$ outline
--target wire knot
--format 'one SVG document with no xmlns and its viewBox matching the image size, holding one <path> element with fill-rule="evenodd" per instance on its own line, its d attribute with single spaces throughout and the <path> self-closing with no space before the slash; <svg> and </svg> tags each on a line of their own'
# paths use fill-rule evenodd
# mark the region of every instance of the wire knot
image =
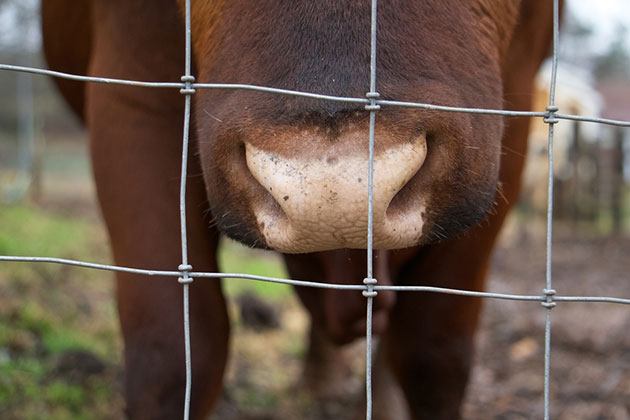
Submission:
<svg viewBox="0 0 630 420">
<path fill-rule="evenodd" d="M 547 309 L 551 309 L 557 305 L 554 301 L 554 297 L 556 293 L 557 292 L 553 289 L 544 289 L 543 292 L 543 297 L 544 301 L 540 304 Z"/>
<path fill-rule="evenodd" d="M 554 105 L 555 106 L 548 106 L 546 109 L 546 113 L 543 119 L 544 122 L 548 124 L 555 124 L 560 121 L 556 118 L 556 114 L 559 109 L 558 107 Z"/>
<path fill-rule="evenodd" d="M 189 264 L 181 264 L 178 266 L 178 270 L 183 274 L 178 278 L 178 282 L 181 284 L 188 284 L 192 283 L 194 279 L 193 278 L 189 276 L 189 272 L 192 270 L 192 266 Z"/>
<path fill-rule="evenodd" d="M 196 91 L 192 86 L 192 85 L 195 81 L 195 77 L 191 75 L 186 75 L 181 77 L 181 81 L 185 84 L 184 88 L 180 89 L 180 93 L 184 95 L 191 95 L 195 93 Z"/>
<path fill-rule="evenodd" d="M 370 111 L 377 111 L 381 109 L 380 105 L 377 104 L 376 101 L 380 96 L 381 95 L 377 92 L 369 92 L 365 94 L 367 95 L 366 96 L 370 101 L 370 103 L 365 105 L 365 110 Z"/>
<path fill-rule="evenodd" d="M 363 283 L 367 286 L 367 290 L 364 290 L 362 293 L 363 296 L 367 298 L 371 297 L 372 298 L 376 296 L 377 296 L 378 292 L 372 288 L 379 282 L 376 279 L 372 278 L 364 278 Z"/>
</svg>

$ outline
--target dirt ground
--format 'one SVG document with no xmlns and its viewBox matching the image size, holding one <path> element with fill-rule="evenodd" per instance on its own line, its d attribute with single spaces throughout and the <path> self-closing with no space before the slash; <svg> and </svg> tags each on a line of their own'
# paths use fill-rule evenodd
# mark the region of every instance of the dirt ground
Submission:
<svg viewBox="0 0 630 420">
<path fill-rule="evenodd" d="M 630 420 L 630 308 L 621 305 L 576 303 L 561 303 L 553 311 L 552 348 L 552 418 L 561 420 L 588 419 Z M 464 419 L 542 419 L 544 310 L 540 304 L 493 300 L 486 303 L 479 335 L 475 365 L 464 409 Z M 303 344 L 297 341 L 304 335 L 305 319 L 299 308 L 292 303 L 279 308 L 283 330 L 257 334 L 247 330 L 237 331 L 225 398 L 215 419 L 352 419 L 352 407 L 361 399 L 355 395 L 339 395 L 337 401 L 322 407 L 301 393 L 296 385 L 300 370 L 300 360 L 290 349 L 301 348 Z M 559 294 L 630 297 L 630 282 L 628 278 L 630 239 L 581 239 L 566 236 L 556 240 L 554 263 L 554 286 Z M 506 245 L 497 250 L 490 287 L 494 291 L 530 294 L 539 294 L 544 284 L 544 240 L 520 239 L 517 245 Z M 353 352 L 357 358 L 354 393 L 362 393 L 362 349 L 360 344 Z"/>
<path fill-rule="evenodd" d="M 630 307 L 608 304 L 560 303 L 552 310 L 552 418 L 561 420 L 580 419 L 602 419 L 630 420 Z M 541 418 L 542 394 L 544 310 L 537 304 L 493 301 L 486 305 L 479 337 L 479 348 L 465 411 L 467 419 L 495 418 L 500 419 L 518 419 Z M 630 297 L 629 259 L 630 239 L 602 239 L 586 240 L 566 235 L 560 235 L 554 246 L 554 287 L 559 294 Z M 542 240 L 525 240 L 514 246 L 500 248 L 496 254 L 490 289 L 498 291 L 533 294 L 540 293 L 544 283 L 544 248 Z"/>
</svg>

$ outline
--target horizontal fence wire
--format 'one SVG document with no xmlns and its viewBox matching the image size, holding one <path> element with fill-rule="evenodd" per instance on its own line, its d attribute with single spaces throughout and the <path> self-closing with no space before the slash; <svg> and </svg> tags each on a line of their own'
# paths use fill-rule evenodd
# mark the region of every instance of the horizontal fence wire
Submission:
<svg viewBox="0 0 630 420">
<path fill-rule="evenodd" d="M 155 277 L 166 277 L 177 278 L 181 277 L 181 271 L 173 270 L 154 270 L 96 263 L 60 258 L 20 256 L 0 256 L 0 262 L 27 263 L 43 263 L 56 264 L 98 270 L 142 275 L 148 278 Z M 357 280 L 357 284 L 342 284 L 273 277 L 241 273 L 203 272 L 190 271 L 188 274 L 191 279 L 237 279 L 282 284 L 293 286 L 326 289 L 365 291 L 366 287 Z M 471 290 L 425 286 L 374 285 L 374 290 L 379 291 L 414 292 L 439 293 L 480 298 L 520 301 L 526 301 L 545 302 L 546 295 L 532 295 L 484 292 Z M 557 301 L 583 303 L 608 303 L 626 305 L 630 305 L 630 298 L 625 298 L 602 296 L 566 296 L 558 295 L 553 298 Z"/>
<path fill-rule="evenodd" d="M 0 70 L 29 73 L 33 74 L 89 83 L 98 83 L 136 87 L 155 88 L 185 89 L 188 85 L 182 82 L 160 82 L 142 81 L 102 77 L 86 76 L 32 67 L 0 64 Z M 380 106 L 418 109 L 422 110 L 502 116 L 507 117 L 522 117 L 545 118 L 550 115 L 548 111 L 524 111 L 483 108 L 449 106 L 417 102 L 376 99 L 375 103 Z M 294 96 L 326 101 L 352 103 L 363 105 L 370 105 L 370 99 L 355 97 L 337 96 L 285 89 L 246 84 L 212 83 L 200 83 L 196 82 L 189 85 L 194 89 L 243 90 L 282 95 Z M 630 120 L 621 120 L 561 113 L 555 112 L 555 119 L 602 124 L 623 127 L 630 127 Z"/>
<path fill-rule="evenodd" d="M 142 81 L 74 74 L 32 67 L 0 64 L 0 70 L 42 75 L 81 82 L 148 88 L 179 89 L 185 99 L 179 206 L 180 204 L 181 263 L 177 270 L 157 270 L 96 263 L 62 258 L 30 256 L 0 256 L 0 262 L 47 263 L 90 269 L 127 273 L 151 277 L 164 277 L 177 278 L 182 285 L 186 384 L 184 399 L 184 420 L 189 419 L 192 388 L 192 373 L 189 308 L 189 285 L 195 279 L 229 279 L 275 283 L 301 287 L 361 291 L 367 300 L 366 360 L 366 419 L 370 420 L 372 413 L 372 344 L 371 323 L 373 298 L 380 291 L 436 293 L 475 298 L 492 299 L 540 303 L 546 309 L 545 324 L 543 414 L 545 420 L 550 418 L 551 336 L 551 310 L 557 302 L 576 303 L 602 303 L 630 305 L 630 298 L 602 296 L 581 296 L 559 295 L 552 287 L 553 187 L 553 151 L 554 125 L 562 120 L 602 124 L 621 127 L 630 127 L 630 121 L 560 113 L 555 103 L 558 61 L 559 15 L 559 0 L 553 0 L 553 36 L 552 65 L 548 105 L 546 111 L 521 111 L 452 106 L 385 99 L 380 99 L 376 87 L 376 50 L 377 0 L 371 0 L 371 28 L 370 89 L 365 98 L 346 97 L 247 84 L 197 83 L 192 73 L 190 0 L 185 1 L 185 70 L 180 82 Z M 241 273 L 195 272 L 188 262 L 188 254 L 185 200 L 192 96 L 198 89 L 243 90 L 270 94 L 294 96 L 327 101 L 351 103 L 364 106 L 370 117 L 368 172 L 367 274 L 362 284 L 343 284 L 289 279 Z M 429 286 L 411 286 L 379 285 L 372 275 L 373 205 L 373 171 L 376 113 L 383 107 L 396 107 L 432 111 L 513 117 L 541 118 L 548 126 L 548 194 L 545 287 L 541 295 L 497 293 Z"/>
</svg>

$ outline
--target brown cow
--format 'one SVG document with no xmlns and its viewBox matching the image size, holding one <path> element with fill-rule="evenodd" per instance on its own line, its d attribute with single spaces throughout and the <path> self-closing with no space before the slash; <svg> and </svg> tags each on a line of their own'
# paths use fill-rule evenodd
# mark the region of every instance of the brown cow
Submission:
<svg viewBox="0 0 630 420">
<path fill-rule="evenodd" d="M 194 97 L 193 152 L 188 183 L 189 256 L 196 271 L 218 271 L 215 254 L 219 231 L 244 243 L 283 251 L 292 278 L 343 283 L 360 283 L 365 273 L 366 200 L 367 112 L 359 105 L 232 90 L 198 90 Z M 384 108 L 377 114 L 374 216 L 377 278 L 381 284 L 426 285 L 482 290 L 493 244 L 505 215 L 517 197 L 529 120 Z M 533 78 L 548 50 L 551 31 L 551 0 L 397 1 L 380 3 L 378 31 L 378 92 L 385 98 L 451 105 L 529 110 Z M 215 1 L 193 0 L 193 50 L 197 80 L 208 82 L 245 83 L 362 98 L 368 90 L 370 1 L 246 0 Z M 117 264 L 171 270 L 180 263 L 178 212 L 178 193 L 183 101 L 178 91 L 58 82 L 64 96 L 88 125 L 98 194 Z M 388 401 L 379 401 L 386 376 L 401 387 L 413 419 L 457 419 L 469 372 L 475 331 L 481 304 L 479 300 L 451 296 L 380 292 L 375 300 L 375 332 L 382 334 L 376 364 L 376 418 L 389 418 Z M 182 0 L 43 0 L 43 16 L 46 53 L 51 69 L 139 80 L 178 80 L 183 72 Z M 117 299 L 125 346 L 127 413 L 133 418 L 177 418 L 182 412 L 184 380 L 180 286 L 171 279 L 146 280 L 130 273 L 117 274 Z M 197 280 L 191 287 L 193 374 L 192 417 L 201 419 L 211 410 L 220 392 L 228 345 L 229 322 L 220 282 Z M 327 372 L 335 363 L 339 346 L 365 334 L 365 301 L 361 294 L 328 290 L 296 290 L 313 318 L 306 372 Z M 333 374 L 312 379 L 319 389 Z"/>
</svg>

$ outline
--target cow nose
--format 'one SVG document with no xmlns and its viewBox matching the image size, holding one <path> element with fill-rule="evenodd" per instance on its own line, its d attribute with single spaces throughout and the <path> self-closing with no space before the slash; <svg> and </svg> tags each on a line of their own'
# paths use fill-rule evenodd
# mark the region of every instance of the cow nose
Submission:
<svg viewBox="0 0 630 420">
<path fill-rule="evenodd" d="M 252 204 L 259 229 L 268 246 L 281 252 L 292 253 L 310 252 L 343 248 L 365 248 L 367 244 L 368 184 L 368 159 L 364 141 L 361 147 L 343 147 L 344 142 L 341 138 L 337 143 L 310 153 L 304 141 L 295 141 L 296 146 L 304 147 L 306 152 L 295 151 L 290 154 L 269 151 L 247 142 L 245 150 L 247 166 L 252 175 L 269 194 L 263 202 Z M 425 134 L 420 134 L 413 139 L 378 149 L 375 154 L 374 167 L 373 210 L 374 248 L 393 249 L 416 245 L 422 233 L 424 209 L 421 197 L 399 200 L 392 200 L 413 177 L 423 164 L 427 151 Z"/>
</svg>

